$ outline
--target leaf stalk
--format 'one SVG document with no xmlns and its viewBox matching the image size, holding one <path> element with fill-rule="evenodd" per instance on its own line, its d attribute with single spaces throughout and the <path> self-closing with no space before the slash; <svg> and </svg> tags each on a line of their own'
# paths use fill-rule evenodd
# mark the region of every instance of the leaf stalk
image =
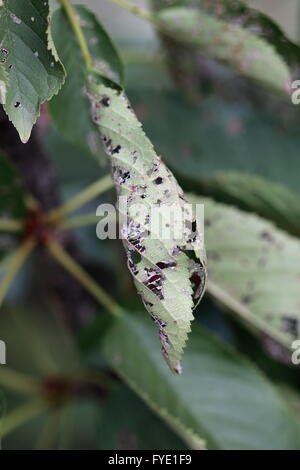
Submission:
<svg viewBox="0 0 300 470">
<path fill-rule="evenodd" d="M 47 219 L 50 222 L 56 222 L 60 221 L 68 214 L 73 212 L 78 209 L 91 200 L 113 187 L 113 183 L 110 175 L 107 175 L 91 185 L 75 196 L 70 200 L 64 204 L 53 210 L 49 215 Z"/>
<path fill-rule="evenodd" d="M 36 242 L 31 236 L 24 241 L 15 253 L 11 257 L 5 273 L 0 284 L 0 306 L 1 306 L 6 295 L 11 285 L 17 274 L 36 245 Z"/>
<path fill-rule="evenodd" d="M 89 293 L 115 317 L 120 317 L 123 313 L 122 309 L 90 276 L 85 270 L 71 258 L 68 254 L 56 241 L 52 240 L 47 244 L 47 248 L 54 258 L 76 279 L 87 289 Z"/>
<path fill-rule="evenodd" d="M 82 52 L 84 60 L 86 64 L 87 69 L 89 70 L 93 68 L 93 61 L 88 47 L 87 42 L 83 33 L 76 11 L 70 1 L 71 0 L 59 0 L 67 15 L 69 19 L 74 32 L 77 38 L 79 46 Z"/>
</svg>

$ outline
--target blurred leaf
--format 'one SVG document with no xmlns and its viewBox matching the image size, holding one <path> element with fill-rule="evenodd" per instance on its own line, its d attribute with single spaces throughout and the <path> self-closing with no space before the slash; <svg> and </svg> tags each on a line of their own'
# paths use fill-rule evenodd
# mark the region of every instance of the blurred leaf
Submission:
<svg viewBox="0 0 300 470">
<path fill-rule="evenodd" d="M 2 449 L 7 451 L 12 450 L 33 450 L 36 442 L 42 434 L 44 426 L 51 416 L 50 412 L 45 412 L 29 420 L 24 424 L 23 424 L 3 438 L 2 443 Z M 24 401 L 20 403 L 20 400 L 12 399 L 11 393 L 9 397 L 7 394 L 7 401 L 10 405 L 6 411 L 12 413 L 18 407 L 23 405 Z"/>
<path fill-rule="evenodd" d="M 272 18 L 258 10 L 249 7 L 248 2 L 236 0 L 151 0 L 156 11 L 164 8 L 181 7 L 196 8 L 210 15 L 215 19 L 222 20 L 232 26 L 237 26 L 254 35 L 271 45 L 288 65 L 293 79 L 298 79 L 300 68 L 300 49 L 299 45 L 290 40 L 288 36 Z M 187 94 L 191 93 L 191 88 L 194 84 L 199 91 L 199 85 L 207 87 L 207 78 L 220 90 L 228 85 L 231 93 L 237 93 L 241 84 L 240 79 L 233 75 L 218 62 L 214 62 L 211 57 L 204 57 L 199 49 L 180 44 L 175 40 L 162 41 L 168 56 L 171 75 Z M 239 92 L 243 93 L 247 92 L 244 83 Z M 253 84 L 249 82 L 247 87 Z M 181 59 L 179 64 L 178 55 Z M 181 77 L 177 76 L 180 71 Z M 255 94 L 260 90 L 256 89 Z M 236 88 L 235 92 L 232 88 Z"/>
<path fill-rule="evenodd" d="M 72 144 L 63 138 L 62 134 L 55 129 L 52 125 L 46 135 L 45 144 L 48 152 L 54 162 L 58 178 L 61 185 L 70 184 L 78 184 L 78 188 L 76 188 L 76 192 L 91 183 L 95 181 L 95 175 L 99 176 L 107 174 L 109 170 L 109 164 L 104 159 L 104 152 L 102 149 L 103 159 L 101 156 L 103 165 L 99 166 L 99 163 L 94 158 L 90 158 L 90 151 L 87 149 L 84 150 Z"/>
<path fill-rule="evenodd" d="M 276 228 L 270 223 L 253 214 L 249 214 L 232 207 L 206 199 L 191 196 L 190 199 L 194 202 L 204 203 L 206 228 L 205 234 L 208 253 L 209 276 L 210 282 L 209 292 L 222 304 L 226 306 L 250 325 L 269 336 L 290 350 L 291 344 L 300 335 L 300 292 L 299 287 L 300 265 L 300 241 Z"/>
<path fill-rule="evenodd" d="M 1 67 L 5 68 L 7 77 L 5 81 L 6 93 L 4 108 L 9 118 L 19 132 L 21 140 L 25 142 L 29 139 L 32 127 L 35 123 L 39 114 L 40 105 L 59 91 L 64 81 L 65 74 L 63 67 L 55 55 L 48 49 L 48 27 L 49 1 L 19 0 L 3 0 L 0 6 L 0 19 Z"/>
<path fill-rule="evenodd" d="M 92 119 L 86 86 L 89 72 L 86 68 L 77 40 L 64 10 L 60 9 L 53 14 L 52 27 L 52 33 L 55 44 L 62 59 L 67 72 L 67 77 L 64 87 L 57 97 L 52 98 L 49 108 L 52 118 L 59 132 L 73 144 L 99 157 L 102 153 L 102 148 L 96 127 Z M 93 66 L 98 73 L 105 76 L 122 86 L 123 78 L 123 68 L 117 51 L 110 38 L 94 14 L 83 6 L 77 6 L 76 11 L 92 57 L 94 62 Z"/>
<path fill-rule="evenodd" d="M 79 336 L 79 345 L 80 349 L 84 354 L 89 352 L 95 347 L 106 333 L 111 325 L 113 320 L 110 316 L 105 313 L 100 312 L 92 322 L 86 326 L 81 329 Z"/>
<path fill-rule="evenodd" d="M 277 226 L 296 236 L 300 236 L 300 197 L 282 185 L 274 183 L 257 176 L 245 173 L 229 173 L 218 173 L 213 178 L 205 179 L 199 179 L 198 189 L 199 193 L 209 196 L 219 201 L 237 206 L 244 210 L 255 212 L 259 215 L 276 223 Z"/>
<path fill-rule="evenodd" d="M 265 40 L 235 24 L 230 24 L 222 20 L 213 17 L 196 9 L 179 7 L 162 10 L 156 15 L 164 32 L 174 38 L 177 42 L 198 48 L 204 54 L 217 59 L 228 64 L 240 74 L 252 79 L 270 89 L 278 92 L 287 94 L 290 90 L 291 78 L 287 64 Z"/>
<path fill-rule="evenodd" d="M 3 310 L 1 311 L 0 324 L 1 339 L 5 341 L 9 355 L 9 363 L 10 367 L 37 377 L 51 377 L 75 375 L 80 373 L 82 370 L 81 360 L 74 339 L 66 329 L 61 320 L 49 314 L 47 309 L 28 304 L 24 307 L 20 306 Z"/>
<path fill-rule="evenodd" d="M 93 450 L 97 449 L 99 441 L 99 415 L 103 406 L 102 401 L 99 396 L 92 397 L 87 394 L 87 396 L 82 395 L 66 404 L 60 412 L 61 413 L 58 448 L 61 450 Z M 57 427 L 55 430 L 57 435 Z"/>
<path fill-rule="evenodd" d="M 103 407 L 103 413 L 101 419 L 99 444 L 101 450 L 175 450 L 186 449 L 185 444 L 157 417 L 145 405 L 135 394 L 125 387 L 121 387 L 112 393 Z"/>
<path fill-rule="evenodd" d="M 300 428 L 300 395 L 299 391 L 294 388 L 284 385 L 286 384 L 281 384 L 280 387 L 280 391 L 282 395 L 289 404 L 289 405 L 294 412 L 298 422 L 299 430 Z"/>
<path fill-rule="evenodd" d="M 245 2 L 238 0 L 152 0 L 159 8 L 180 6 L 181 7 L 199 8 L 207 13 L 232 24 L 236 24 L 263 38 L 272 44 L 280 55 L 284 57 L 291 67 L 296 65 L 299 66 L 299 45 L 290 40 L 277 23 L 269 16 L 257 9 L 251 7 Z"/>
<path fill-rule="evenodd" d="M 299 449 L 300 442 L 295 421 L 276 391 L 259 371 L 233 350 L 223 344 L 207 331 L 194 325 L 184 360 L 184 374 L 180 377 L 170 375 L 161 361 L 157 346 L 157 342 L 150 327 L 142 317 L 126 316 L 115 324 L 107 335 L 104 345 L 104 353 L 109 363 L 120 376 L 146 403 L 154 411 L 169 424 L 172 429 L 192 448 L 203 448 L 205 438 L 208 449 Z"/>
<path fill-rule="evenodd" d="M 192 235 L 195 216 L 191 213 L 187 214 L 184 194 L 172 174 L 155 152 L 152 144 L 146 136 L 140 123 L 132 111 L 125 95 L 102 84 L 91 82 L 89 89 L 95 122 L 97 122 L 103 143 L 112 163 L 112 172 L 118 196 L 118 208 L 122 230 L 122 237 L 127 257 L 128 266 L 138 292 L 142 296 L 143 302 L 152 319 L 160 328 L 160 337 L 164 357 L 173 372 L 181 373 L 180 362 L 193 318 L 192 310 L 200 301 L 205 289 L 206 273 L 205 254 L 200 240 L 203 234 L 200 225 L 193 230 L 197 233 Z M 151 220 L 153 207 L 160 207 L 158 221 Z M 172 228 L 169 234 L 163 233 L 160 227 L 177 227 L 177 235 Z M 191 260 L 191 252 L 195 256 Z M 137 212 L 137 207 L 143 208 Z"/>
</svg>

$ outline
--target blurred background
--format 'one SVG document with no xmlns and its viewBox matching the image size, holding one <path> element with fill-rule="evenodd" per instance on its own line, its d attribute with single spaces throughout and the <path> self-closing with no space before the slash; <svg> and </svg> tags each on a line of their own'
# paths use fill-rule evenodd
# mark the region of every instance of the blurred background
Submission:
<svg viewBox="0 0 300 470">
<path fill-rule="evenodd" d="M 174 66 L 171 72 L 166 65 L 166 55 L 157 34 L 149 24 L 105 0 L 88 0 L 82 2 L 95 12 L 116 43 L 125 66 L 125 79 L 127 94 L 148 135 L 186 191 L 206 193 L 204 178 L 210 178 L 223 171 L 241 171 L 283 184 L 300 195 L 299 174 L 300 118 L 298 109 L 263 91 L 246 80 L 233 78 L 227 70 L 205 63 L 204 76 L 199 77 L 194 70 L 194 85 L 186 90 L 183 76 Z M 80 375 L 85 367 L 101 363 L 102 359 L 97 348 L 90 354 L 91 345 L 99 340 L 106 327 L 105 314 L 77 285 L 55 268 L 48 259 L 28 262 L 11 290 L 0 317 L 0 338 L 6 339 L 10 367 L 44 377 L 72 370 Z M 105 387 L 83 387 L 80 400 L 75 400 L 61 412 L 52 413 L 50 429 L 45 433 L 40 432 L 49 415 L 44 415 L 21 427 L 4 439 L 3 447 L 7 449 L 29 448 L 120 449 L 186 449 L 186 444 L 149 410 L 141 400 L 127 387 L 117 382 L 113 373 L 109 372 L 109 377 L 114 383 L 113 392 L 108 394 Z M 141 305 L 128 274 L 121 245 L 118 241 L 98 241 L 94 226 L 75 230 L 65 236 L 65 241 L 82 264 L 111 295 L 132 311 L 140 311 Z M 280 351 L 268 348 L 256 337 L 206 297 L 196 313 L 197 321 L 214 331 L 223 340 L 248 355 L 273 380 L 300 389 L 299 371 L 286 365 Z M 53 163 L 58 197 L 65 201 L 99 177 L 108 173 L 109 165 L 99 165 L 87 148 L 79 149 L 62 137 L 49 118 L 45 107 L 39 124 L 43 139 L 43 150 Z M 300 40 L 300 2 L 296 0 L 248 0 L 249 4 L 263 11 L 280 24 L 287 36 L 295 41 Z M 93 213 L 100 202 L 116 200 L 113 190 L 84 207 L 83 212 Z M 4 400 L 6 413 L 20 403 L 19 397 L 5 392 Z M 65 384 L 49 383 L 49 388 L 54 395 Z M 147 1 L 135 1 L 139 6 L 148 7 Z M 77 310 L 76 321 L 71 319 L 75 306 Z M 75 341 L 72 333 L 74 329 L 78 334 Z"/>
</svg>

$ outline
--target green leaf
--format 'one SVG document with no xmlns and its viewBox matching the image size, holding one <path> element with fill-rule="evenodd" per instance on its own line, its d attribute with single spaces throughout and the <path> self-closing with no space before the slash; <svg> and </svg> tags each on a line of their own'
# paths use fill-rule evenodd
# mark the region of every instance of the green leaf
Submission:
<svg viewBox="0 0 300 470">
<path fill-rule="evenodd" d="M 63 9 L 59 9 L 53 16 L 52 23 L 52 36 L 59 54 L 67 71 L 67 78 L 64 86 L 59 95 L 52 99 L 49 107 L 52 118 L 59 132 L 68 140 L 80 148 L 87 150 L 94 155 L 99 156 L 101 149 L 97 129 L 92 120 L 89 101 L 86 93 L 88 72 L 77 41 L 69 21 Z M 93 60 L 94 66 L 98 73 L 112 80 L 121 86 L 123 82 L 123 67 L 117 51 L 110 38 L 94 14 L 83 6 L 77 6 L 76 11 Z"/>
<path fill-rule="evenodd" d="M 295 416 L 296 417 L 299 429 L 300 431 L 300 397 L 299 392 L 297 389 L 282 383 L 279 387 L 280 392 L 284 398 L 289 404 L 289 405 L 293 411 Z"/>
<path fill-rule="evenodd" d="M 0 8 L 0 55 L 7 74 L 6 85 L 6 94 L 4 108 L 9 118 L 19 132 L 21 140 L 25 142 L 29 139 L 32 128 L 39 115 L 40 105 L 59 91 L 64 81 L 65 74 L 63 67 L 48 47 L 48 25 L 49 1 L 19 0 L 2 0 Z"/>
<path fill-rule="evenodd" d="M 210 333 L 195 325 L 184 358 L 184 373 L 180 378 L 167 373 L 161 362 L 157 349 L 157 342 L 147 323 L 141 317 L 127 316 L 115 323 L 107 336 L 104 345 L 104 353 L 108 361 L 117 373 L 145 402 L 157 414 L 185 441 L 190 448 L 205 448 L 205 439 L 207 449 L 299 449 L 300 442 L 296 424 L 285 404 L 271 385 L 252 364 L 223 344 Z"/>
<path fill-rule="evenodd" d="M 283 31 L 279 25 L 270 17 L 259 10 L 251 7 L 245 2 L 238 0 L 152 0 L 157 9 L 179 7 L 197 8 L 214 17 L 225 21 L 231 24 L 236 24 L 248 31 L 262 38 L 274 47 L 279 55 L 287 62 L 293 75 L 297 78 L 298 74 L 300 48 L 298 44 L 294 43 Z"/>
<path fill-rule="evenodd" d="M 80 377 L 83 373 L 83 368 L 80 356 L 76 345 L 74 339 L 66 328 L 61 319 L 52 317 L 48 309 L 43 308 L 39 309 L 31 304 L 26 305 L 19 303 L 18 307 L 3 308 L 3 314 L 0 319 L 0 323 L 1 339 L 5 341 L 10 352 L 10 367 L 15 370 L 19 371 L 42 380 L 48 377 Z M 39 351 L 38 355 L 35 351 Z"/>
<path fill-rule="evenodd" d="M 105 404 L 101 418 L 100 425 L 100 436 L 99 441 L 101 450 L 167 450 L 181 450 L 186 447 L 183 443 L 158 417 L 154 415 L 144 403 L 131 391 L 127 388 L 123 386 L 110 394 Z"/>
<path fill-rule="evenodd" d="M 290 92 L 291 78 L 288 66 L 282 58 L 277 54 L 276 50 L 263 39 L 235 24 L 231 24 L 215 18 L 197 9 L 179 7 L 162 10 L 156 15 L 163 31 L 174 38 L 178 42 L 197 48 L 202 53 L 228 64 L 238 73 L 252 79 L 270 89 L 285 94 Z"/>
<path fill-rule="evenodd" d="M 6 100 L 7 83 L 8 75 L 6 70 L 4 64 L 0 62 L 0 104 L 5 104 Z"/>
<path fill-rule="evenodd" d="M 206 225 L 205 236 L 208 253 L 209 273 L 209 292 L 220 302 L 249 325 L 253 326 L 260 332 L 268 335 L 289 350 L 293 341 L 300 336 L 300 292 L 299 288 L 300 260 L 300 241 L 276 228 L 270 223 L 253 214 L 249 214 L 235 208 L 208 200 L 204 200 Z M 198 201 L 196 197 L 191 200 Z"/>
<path fill-rule="evenodd" d="M 262 217 L 275 222 L 277 226 L 296 236 L 300 237 L 300 197 L 284 186 L 267 180 L 257 176 L 245 173 L 230 172 L 226 173 L 217 173 L 213 178 L 203 179 L 199 179 L 198 186 L 198 192 L 222 202 L 234 205 L 244 210 L 255 212 Z"/>
<path fill-rule="evenodd" d="M 264 38 L 267 42 L 272 44 L 280 55 L 285 59 L 292 69 L 299 65 L 299 45 L 290 40 L 288 36 L 284 33 L 278 24 L 270 17 L 257 9 L 249 7 L 245 2 L 237 0 L 170 0 L 169 6 L 186 6 L 193 7 L 197 6 L 209 14 L 233 24 L 235 23 L 260 37 Z"/>
<path fill-rule="evenodd" d="M 181 373 L 180 361 L 193 318 L 192 309 L 200 300 L 204 292 L 206 279 L 205 256 L 201 243 L 202 234 L 200 224 L 195 231 L 195 242 L 189 243 L 195 216 L 191 213 L 187 215 L 184 196 L 174 177 L 155 152 L 151 143 L 145 135 L 139 122 L 132 111 L 125 95 L 104 85 L 91 82 L 89 89 L 94 119 L 98 123 L 101 136 L 108 155 L 111 157 L 113 177 L 117 188 L 121 230 L 129 267 L 137 289 L 152 319 L 158 325 L 163 354 L 172 371 Z M 161 222 L 155 225 L 153 208 L 160 208 Z M 159 225 L 170 228 L 169 233 L 164 235 Z M 178 227 L 181 233 L 175 235 L 174 228 Z"/>
</svg>

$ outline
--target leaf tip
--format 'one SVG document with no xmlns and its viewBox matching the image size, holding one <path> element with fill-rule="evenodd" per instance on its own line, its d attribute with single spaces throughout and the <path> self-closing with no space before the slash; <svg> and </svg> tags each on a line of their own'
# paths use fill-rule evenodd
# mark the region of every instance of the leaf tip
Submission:
<svg viewBox="0 0 300 470">
<path fill-rule="evenodd" d="M 181 375 L 183 370 L 182 367 L 181 363 L 179 360 L 175 366 L 174 366 L 173 370 L 175 374 L 180 375 Z"/>
</svg>

